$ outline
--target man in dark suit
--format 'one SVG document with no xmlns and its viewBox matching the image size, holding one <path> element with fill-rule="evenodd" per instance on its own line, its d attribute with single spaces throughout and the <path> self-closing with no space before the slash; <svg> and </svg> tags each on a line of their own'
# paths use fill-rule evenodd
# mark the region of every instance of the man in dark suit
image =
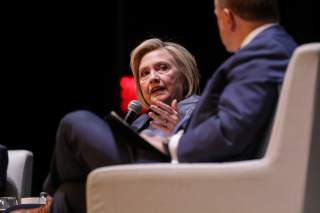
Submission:
<svg viewBox="0 0 320 213">
<path fill-rule="evenodd" d="M 215 0 L 215 11 L 221 39 L 227 50 L 236 53 L 219 67 L 208 83 L 199 101 L 186 130 L 169 143 L 170 151 L 174 160 L 181 162 L 216 162 L 248 159 L 253 158 L 264 136 L 274 112 L 279 94 L 279 90 L 290 58 L 296 46 L 293 40 L 278 23 L 279 19 L 277 0 Z"/>
<path fill-rule="evenodd" d="M 0 144 L 0 196 L 3 196 L 6 184 L 7 171 L 8 161 L 8 152 L 6 147 Z"/>
</svg>

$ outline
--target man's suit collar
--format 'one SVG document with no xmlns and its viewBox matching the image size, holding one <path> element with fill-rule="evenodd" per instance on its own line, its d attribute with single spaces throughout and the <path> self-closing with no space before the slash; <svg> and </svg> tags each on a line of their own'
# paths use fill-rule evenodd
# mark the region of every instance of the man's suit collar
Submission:
<svg viewBox="0 0 320 213">
<path fill-rule="evenodd" d="M 273 26 L 278 25 L 278 23 L 270 23 L 262 25 L 261 26 L 255 29 L 248 34 L 242 42 L 240 46 L 240 49 L 244 47 L 249 44 L 252 40 L 262 32 L 267 29 Z"/>
</svg>

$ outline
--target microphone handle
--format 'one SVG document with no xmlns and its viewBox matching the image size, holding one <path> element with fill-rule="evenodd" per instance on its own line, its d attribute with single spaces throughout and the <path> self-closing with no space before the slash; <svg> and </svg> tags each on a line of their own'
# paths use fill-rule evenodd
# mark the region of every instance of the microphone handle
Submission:
<svg viewBox="0 0 320 213">
<path fill-rule="evenodd" d="M 126 115 L 125 117 L 125 121 L 130 125 L 131 125 L 133 121 L 134 121 L 137 116 L 137 115 L 134 111 L 130 110 L 129 110 Z"/>
</svg>

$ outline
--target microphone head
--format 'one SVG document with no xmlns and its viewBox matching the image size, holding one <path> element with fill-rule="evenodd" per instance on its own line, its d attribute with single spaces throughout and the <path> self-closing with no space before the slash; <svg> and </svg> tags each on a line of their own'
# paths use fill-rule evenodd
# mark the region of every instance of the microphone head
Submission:
<svg viewBox="0 0 320 213">
<path fill-rule="evenodd" d="M 128 105 L 128 111 L 133 111 L 137 114 L 140 114 L 142 110 L 142 104 L 137 100 L 132 100 Z"/>
</svg>

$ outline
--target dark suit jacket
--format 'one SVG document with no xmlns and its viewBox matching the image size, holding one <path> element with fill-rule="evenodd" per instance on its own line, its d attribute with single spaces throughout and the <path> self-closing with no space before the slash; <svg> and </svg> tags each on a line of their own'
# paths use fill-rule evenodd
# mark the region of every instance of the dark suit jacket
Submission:
<svg viewBox="0 0 320 213">
<path fill-rule="evenodd" d="M 178 158 L 180 162 L 208 162 L 240 160 L 253 158 L 255 152 L 260 143 L 263 139 L 265 130 L 269 123 L 274 111 L 277 101 L 279 93 L 278 89 L 281 84 L 290 58 L 296 46 L 296 44 L 280 25 L 275 25 L 265 30 L 252 40 L 248 45 L 241 49 L 220 66 L 208 82 L 196 108 L 193 112 L 189 125 L 181 139 L 178 148 Z"/>
</svg>

